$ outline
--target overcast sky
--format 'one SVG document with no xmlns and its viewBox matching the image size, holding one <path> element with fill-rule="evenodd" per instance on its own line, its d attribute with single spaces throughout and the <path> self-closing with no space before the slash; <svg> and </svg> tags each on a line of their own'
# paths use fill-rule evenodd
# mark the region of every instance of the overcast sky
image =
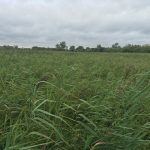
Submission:
<svg viewBox="0 0 150 150">
<path fill-rule="evenodd" d="M 104 46 L 109 46 L 115 42 L 119 42 L 122 46 L 128 43 L 139 44 L 146 44 L 150 43 L 150 0 L 0 0 L 0 45 L 7 44 L 18 45 L 27 47 L 36 45 L 41 46 L 55 46 L 55 44 L 63 40 L 64 40 L 70 45 L 75 45 L 94 46 L 98 44 L 102 44 Z"/>
</svg>

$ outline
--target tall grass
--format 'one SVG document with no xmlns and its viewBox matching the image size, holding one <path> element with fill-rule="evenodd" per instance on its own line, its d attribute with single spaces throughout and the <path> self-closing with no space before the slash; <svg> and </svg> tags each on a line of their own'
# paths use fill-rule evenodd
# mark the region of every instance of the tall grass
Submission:
<svg viewBox="0 0 150 150">
<path fill-rule="evenodd" d="M 97 150 L 102 149 L 115 150 L 119 149 L 132 150 L 148 150 L 150 146 L 150 86 L 150 74 L 149 70 L 150 60 L 150 55 L 144 54 L 119 54 L 75 53 L 57 53 L 52 52 L 48 53 L 17 53 L 9 53 L 1 52 L 0 55 L 0 149 L 9 150 L 64 150 Z"/>
</svg>

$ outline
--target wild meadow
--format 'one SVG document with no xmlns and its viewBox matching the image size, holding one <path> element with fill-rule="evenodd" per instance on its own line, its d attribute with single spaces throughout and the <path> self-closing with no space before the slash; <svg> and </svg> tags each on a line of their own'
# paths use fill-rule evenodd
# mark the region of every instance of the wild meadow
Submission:
<svg viewBox="0 0 150 150">
<path fill-rule="evenodd" d="M 150 148 L 150 54 L 120 53 L 65 52 L 55 52 L 41 51 L 35 52 L 15 51 L 9 52 L 1 51 L 0 54 L 0 150 L 149 150 Z"/>
</svg>

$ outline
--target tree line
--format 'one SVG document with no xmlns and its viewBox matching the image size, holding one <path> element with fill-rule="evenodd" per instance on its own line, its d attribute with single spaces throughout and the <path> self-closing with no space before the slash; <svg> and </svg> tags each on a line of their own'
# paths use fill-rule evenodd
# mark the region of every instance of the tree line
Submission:
<svg viewBox="0 0 150 150">
<path fill-rule="evenodd" d="M 34 50 L 38 51 L 38 50 L 42 51 L 40 50 L 57 51 L 61 51 L 78 52 L 125 52 L 134 53 L 132 52 L 139 53 L 150 53 L 150 45 L 146 44 L 148 45 L 139 45 L 129 44 L 125 46 L 120 46 L 119 43 L 115 43 L 110 47 L 104 47 L 100 44 L 99 44 L 95 47 L 94 48 L 81 46 L 77 46 L 77 47 L 73 45 L 71 46 L 67 46 L 66 42 L 64 41 L 61 42 L 57 44 L 56 44 L 55 48 L 51 48 L 47 47 L 49 48 L 44 47 L 34 46 L 31 48 L 19 48 L 17 45 L 13 46 L 8 45 L 0 46 L 0 50 L 19 50 L 17 49 L 22 50 Z"/>
</svg>

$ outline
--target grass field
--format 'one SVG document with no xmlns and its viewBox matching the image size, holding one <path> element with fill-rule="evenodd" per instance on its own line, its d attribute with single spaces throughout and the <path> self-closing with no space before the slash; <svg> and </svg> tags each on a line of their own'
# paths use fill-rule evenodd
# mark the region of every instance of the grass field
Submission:
<svg viewBox="0 0 150 150">
<path fill-rule="evenodd" d="M 0 54 L 0 150 L 87 150 L 148 150 L 150 147 L 150 54 L 146 54 L 92 53 L 43 52 L 6 52 L 2 51 Z"/>
</svg>

